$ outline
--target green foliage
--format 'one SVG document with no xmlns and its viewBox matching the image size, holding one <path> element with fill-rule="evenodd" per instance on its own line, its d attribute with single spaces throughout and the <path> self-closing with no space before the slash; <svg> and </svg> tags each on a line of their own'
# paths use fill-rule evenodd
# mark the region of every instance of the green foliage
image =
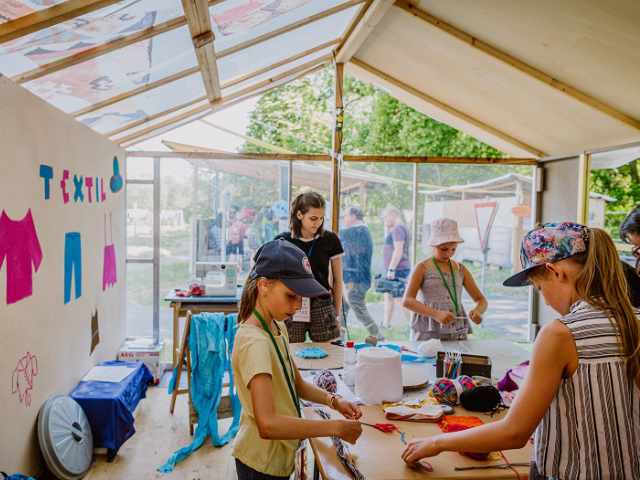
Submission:
<svg viewBox="0 0 640 480">
<path fill-rule="evenodd" d="M 605 226 L 615 239 L 619 238 L 619 227 L 626 214 L 633 208 L 640 203 L 640 158 L 630 163 L 615 169 L 596 170 L 591 172 L 591 191 L 604 194 L 612 197 L 617 200 L 607 206 L 608 213 Z"/>
<path fill-rule="evenodd" d="M 343 135 L 343 154 L 404 155 L 429 156 L 502 157 L 501 152 L 449 126 L 432 119 L 399 101 L 384 91 L 346 75 L 344 93 L 345 117 Z M 299 153 L 326 153 L 331 152 L 334 104 L 333 87 L 334 79 L 330 67 L 315 74 L 279 87 L 262 96 L 251 116 L 247 134 L 262 141 Z M 392 204 L 402 209 L 411 209 L 411 183 L 413 176 L 413 167 L 407 164 L 355 163 L 346 166 L 352 169 L 359 169 L 401 181 L 367 193 L 367 214 L 377 216 L 387 204 Z M 526 175 L 531 175 L 531 168 L 487 164 L 478 170 L 465 165 L 422 165 L 419 171 L 419 181 L 425 184 L 446 186 L 480 181 L 516 171 Z M 246 152 L 266 152 L 270 150 L 247 142 L 243 147 Z M 363 203 L 355 191 L 344 201 Z"/>
</svg>

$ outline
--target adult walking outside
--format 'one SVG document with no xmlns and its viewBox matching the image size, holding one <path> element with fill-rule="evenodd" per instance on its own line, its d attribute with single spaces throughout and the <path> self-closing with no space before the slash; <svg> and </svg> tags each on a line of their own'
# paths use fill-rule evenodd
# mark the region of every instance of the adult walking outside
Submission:
<svg viewBox="0 0 640 480">
<path fill-rule="evenodd" d="M 386 274 L 386 278 L 390 280 L 400 280 L 405 283 L 410 273 L 411 266 L 409 256 L 410 235 L 408 230 L 402 221 L 402 215 L 399 209 L 390 205 L 385 210 L 384 218 L 385 230 L 385 237 L 383 249 L 383 257 Z M 390 328 L 396 304 L 400 302 L 404 292 L 400 294 L 384 293 L 384 328 Z M 405 311 L 404 314 L 408 323 L 408 312 Z"/>
<path fill-rule="evenodd" d="M 346 208 L 343 219 L 344 227 L 340 232 L 340 237 L 345 253 L 343 260 L 343 276 L 346 289 L 346 296 L 347 302 L 343 303 L 344 315 L 344 322 L 347 319 L 349 308 L 353 309 L 357 319 L 367 330 L 370 335 L 382 338 L 378 326 L 371 316 L 367 308 L 365 299 L 367 291 L 371 288 L 371 269 L 373 245 L 372 238 L 368 227 L 364 222 L 364 214 L 361 208 L 356 206 Z"/>
</svg>

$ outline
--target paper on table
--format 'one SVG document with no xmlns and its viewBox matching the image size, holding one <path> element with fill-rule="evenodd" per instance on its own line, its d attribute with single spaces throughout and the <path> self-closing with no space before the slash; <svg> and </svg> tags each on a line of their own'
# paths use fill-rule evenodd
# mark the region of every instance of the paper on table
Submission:
<svg viewBox="0 0 640 480">
<path fill-rule="evenodd" d="M 95 366 L 86 374 L 82 381 L 98 381 L 116 383 L 120 382 L 133 372 L 135 368 L 123 366 Z"/>
</svg>

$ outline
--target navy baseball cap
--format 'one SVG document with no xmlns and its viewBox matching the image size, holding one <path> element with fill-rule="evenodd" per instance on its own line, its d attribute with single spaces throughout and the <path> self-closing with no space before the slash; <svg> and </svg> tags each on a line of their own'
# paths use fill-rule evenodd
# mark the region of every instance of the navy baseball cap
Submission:
<svg viewBox="0 0 640 480">
<path fill-rule="evenodd" d="M 330 295 L 329 293 L 314 277 L 308 258 L 301 249 L 284 239 L 278 239 L 263 244 L 254 257 L 255 263 L 250 274 L 251 278 L 262 277 L 280 280 L 297 295 L 311 298 Z"/>
</svg>

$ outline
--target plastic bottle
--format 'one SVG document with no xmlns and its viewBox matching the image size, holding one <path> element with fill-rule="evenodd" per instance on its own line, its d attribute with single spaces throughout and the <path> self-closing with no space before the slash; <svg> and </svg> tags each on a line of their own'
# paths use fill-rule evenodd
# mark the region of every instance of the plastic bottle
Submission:
<svg viewBox="0 0 640 480">
<path fill-rule="evenodd" d="M 345 383 L 348 387 L 353 387 L 355 384 L 355 371 L 357 359 L 356 351 L 355 346 L 353 341 L 346 341 L 344 348 L 344 352 L 343 379 Z"/>
</svg>

